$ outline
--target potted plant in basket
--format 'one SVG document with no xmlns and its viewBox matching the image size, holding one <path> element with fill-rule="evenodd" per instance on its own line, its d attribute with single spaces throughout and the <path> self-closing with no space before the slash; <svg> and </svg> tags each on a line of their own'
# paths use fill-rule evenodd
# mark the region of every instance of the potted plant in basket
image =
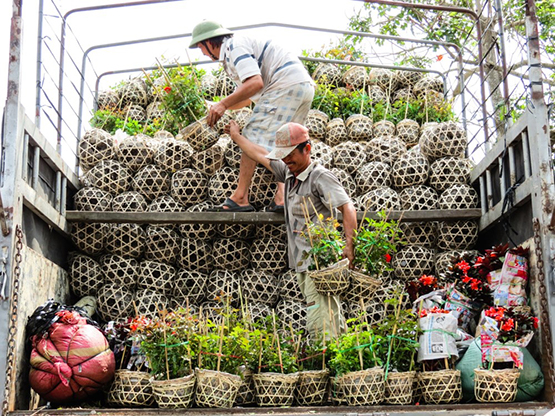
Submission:
<svg viewBox="0 0 555 416">
<path fill-rule="evenodd" d="M 251 352 L 248 365 L 255 373 L 253 377 L 256 391 L 256 401 L 259 406 L 291 406 L 294 399 L 295 387 L 299 379 L 296 344 L 292 336 L 288 335 L 288 331 L 280 330 L 274 313 L 271 324 L 259 327 L 250 332 L 249 340 L 251 344 L 250 350 Z"/>
<path fill-rule="evenodd" d="M 327 345 L 330 356 L 328 363 L 331 372 L 334 377 L 333 384 L 336 402 L 345 403 L 350 406 L 354 406 L 378 404 L 383 401 L 385 391 L 383 361 L 385 343 L 383 337 L 368 329 L 364 329 L 362 324 L 350 326 L 346 332 Z"/>
<path fill-rule="evenodd" d="M 302 231 L 302 235 L 310 244 L 310 249 L 304 253 L 305 258 L 310 259 L 309 269 L 309 275 L 313 280 L 318 292 L 325 295 L 339 295 L 345 291 L 350 285 L 349 263 L 348 259 L 343 258 L 343 251 L 345 244 L 343 236 L 339 228 L 339 222 L 334 217 L 326 218 L 321 214 L 318 214 L 315 221 L 310 221 L 309 211 L 307 207 L 303 206 L 306 222 L 306 230 Z"/>
<path fill-rule="evenodd" d="M 155 400 L 159 407 L 166 408 L 185 408 L 191 406 L 195 385 L 195 377 L 193 371 L 193 362 L 196 357 L 195 347 L 191 345 L 192 335 L 198 324 L 197 320 L 186 311 L 174 312 L 161 311 L 155 319 L 135 318 L 131 325 L 133 331 L 141 336 L 140 350 L 147 356 L 147 364 L 153 377 L 150 382 Z"/>
<path fill-rule="evenodd" d="M 195 371 L 197 382 L 195 398 L 196 405 L 200 407 L 221 408 L 229 408 L 233 406 L 238 392 L 242 384 L 242 379 L 240 375 L 240 368 L 245 364 L 244 349 L 248 342 L 248 332 L 234 314 L 229 314 L 217 325 L 209 321 L 203 323 L 201 329 L 195 336 L 198 349 L 198 367 Z"/>
<path fill-rule="evenodd" d="M 379 219 L 373 219 L 365 217 L 356 231 L 353 238 L 354 252 L 354 270 L 351 270 L 351 287 L 344 297 L 348 302 L 356 303 L 363 299 L 369 299 L 382 282 L 381 278 L 385 273 L 393 270 L 390 264 L 392 257 L 401 241 L 401 233 L 399 227 L 398 222 L 387 219 L 387 213 L 383 211 L 378 212 Z"/>
<path fill-rule="evenodd" d="M 532 338 L 534 331 L 538 326 L 538 319 L 531 314 L 529 308 L 507 308 L 501 307 L 491 307 L 483 311 L 479 325 L 481 350 L 482 354 L 482 368 L 474 369 L 474 388 L 476 399 L 481 402 L 512 402 L 516 399 L 518 381 L 523 364 L 522 353 L 521 349 L 526 347 Z"/>
<path fill-rule="evenodd" d="M 418 346 L 418 338 L 421 333 L 417 316 L 409 309 L 403 309 L 405 293 L 400 293 L 397 297 L 384 301 L 393 307 L 394 313 L 388 314 L 375 331 L 387 341 L 387 351 L 384 365 L 385 371 L 385 402 L 389 404 L 410 404 L 413 400 L 413 388 L 416 375 L 415 369 L 416 365 L 416 354 Z"/>
<path fill-rule="evenodd" d="M 296 402 L 300 405 L 311 406 L 325 404 L 327 389 L 329 381 L 329 370 L 326 365 L 327 346 L 323 336 L 316 340 L 308 339 L 300 334 L 298 336 L 298 347 L 296 348 L 299 352 L 299 356 L 298 361 L 300 369 L 299 374 L 299 381 L 296 387 L 296 394 L 295 392 Z"/>
</svg>

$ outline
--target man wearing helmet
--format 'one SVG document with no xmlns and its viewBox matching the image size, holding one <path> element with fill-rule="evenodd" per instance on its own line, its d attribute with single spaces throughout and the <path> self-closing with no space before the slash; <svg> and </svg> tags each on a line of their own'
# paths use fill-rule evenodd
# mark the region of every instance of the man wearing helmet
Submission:
<svg viewBox="0 0 555 416">
<path fill-rule="evenodd" d="M 211 21 L 202 21 L 193 30 L 190 48 L 200 48 L 201 52 L 214 61 L 221 61 L 228 76 L 235 81 L 237 87 L 234 92 L 211 106 L 207 118 L 208 125 L 213 126 L 221 118 L 227 109 L 237 109 L 255 103 L 252 115 L 244 127 L 242 133 L 246 138 L 270 151 L 275 145 L 275 132 L 284 124 L 290 122 L 303 123 L 311 106 L 314 95 L 314 84 L 307 71 L 297 57 L 272 41 L 256 39 L 245 36 L 236 36 L 218 23 Z M 238 184 L 234 192 L 217 210 L 244 211 L 254 211 L 253 207 L 249 204 L 248 193 L 257 162 L 242 153 Z M 274 201 L 266 210 L 283 213 L 284 195 L 283 184 L 279 182 Z"/>
</svg>

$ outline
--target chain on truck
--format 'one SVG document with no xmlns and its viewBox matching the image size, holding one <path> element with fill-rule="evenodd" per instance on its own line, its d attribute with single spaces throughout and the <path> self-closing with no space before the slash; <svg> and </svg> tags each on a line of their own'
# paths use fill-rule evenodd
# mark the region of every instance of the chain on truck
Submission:
<svg viewBox="0 0 555 416">
<path fill-rule="evenodd" d="M 266 171 L 257 167 L 251 188 L 252 212 L 210 212 L 208 206 L 222 204 L 237 180 L 241 152 L 218 125 L 206 134 L 202 121 L 207 105 L 231 93 L 236 86 L 219 65 L 186 50 L 199 12 L 207 4 L 181 0 L 149 0 L 99 5 L 61 5 L 58 0 L 12 1 L 7 89 L 2 121 L 0 185 L 1 266 L 0 270 L 0 346 L 2 414 L 50 414 L 195 412 L 371 414 L 544 415 L 555 406 L 555 369 L 553 345 L 553 272 L 555 201 L 551 141 L 552 68 L 541 64 L 552 57 L 545 48 L 545 2 L 489 0 L 466 6 L 386 0 L 350 1 L 353 11 L 342 29 L 319 26 L 317 15 L 278 24 L 267 12 L 253 11 L 246 25 L 228 26 L 233 34 L 291 40 L 315 83 L 315 97 L 306 124 L 313 142 L 312 156 L 336 175 L 353 200 L 360 223 L 398 224 L 404 242 L 381 258 L 388 272 L 362 281 L 354 299 L 355 273 L 341 296 L 345 317 L 360 323 L 331 345 L 311 350 L 302 335 L 307 306 L 287 265 L 284 215 L 263 210 L 273 199 L 275 185 Z M 215 379 L 224 397 L 236 383 L 234 398 L 212 405 L 217 389 L 200 385 L 201 366 L 215 365 L 218 372 L 234 359 L 248 362 L 228 340 L 242 332 L 258 374 Z M 539 322 L 527 344 L 497 342 L 485 336 L 512 304 L 498 300 L 521 299 L 502 328 L 516 334 L 523 316 L 530 313 Z M 69 350 L 58 352 L 54 332 L 73 322 L 75 334 L 85 326 L 109 346 L 96 351 L 89 345 L 71 350 L 72 337 L 64 338 Z M 495 372 L 495 350 L 506 348 L 508 360 L 500 366 L 517 374 L 511 385 L 477 383 L 474 370 L 486 364 Z M 409 346 L 411 378 L 403 393 L 391 383 L 402 371 L 391 363 L 399 345 Z M 285 402 L 275 384 L 262 389 L 263 370 L 272 367 L 283 380 L 289 371 L 296 377 Z M 525 259 L 524 283 L 503 283 L 509 254 Z M 87 373 L 88 382 L 76 381 L 108 353 L 115 368 L 108 382 Z M 171 358 L 188 356 L 189 384 L 172 397 L 167 382 L 186 365 Z M 64 385 L 76 397 L 92 397 L 76 402 L 54 403 L 44 398 Z M 455 327 L 420 328 L 436 314 L 454 315 Z M 156 318 L 163 338 L 147 347 L 141 344 Z M 90 308 L 93 320 L 79 321 L 72 306 L 78 301 Z M 315 356 L 318 360 L 324 383 L 305 377 Z M 499 265 L 480 280 L 467 270 L 480 270 L 486 260 Z M 420 288 L 434 284 L 411 308 L 409 288 Z M 33 319 L 53 319 L 32 338 L 28 332 Z M 348 356 L 363 374 L 348 385 Z M 225 114 L 244 126 L 250 108 Z M 493 303 L 480 303 L 478 286 L 486 284 Z M 162 315 L 170 310 L 193 312 L 195 327 L 181 315 Z M 476 298 L 461 297 L 461 282 L 471 284 Z M 420 361 L 424 345 L 441 358 Z M 190 14 L 185 24 L 172 25 L 170 16 Z M 415 332 L 401 332 L 405 310 Z M 115 59 L 116 55 L 142 57 L 139 64 Z M 267 329 L 255 331 L 253 315 L 266 322 Z M 156 29 L 132 35 L 140 22 Z M 158 373 L 148 352 L 160 351 Z M 316 39 L 320 53 L 299 43 Z M 25 63 L 27 56 L 37 58 L 34 74 Z M 148 24 L 131 18 L 137 12 L 150 16 Z M 469 351 L 477 344 L 476 362 L 470 364 Z M 244 327 L 232 320 L 240 313 L 248 324 Z M 230 17 L 233 1 L 219 11 Z M 170 61 L 161 56 L 174 52 L 181 57 Z M 309 1 L 321 13 L 329 6 Z M 43 376 L 43 390 L 31 388 Z M 71 368 L 71 360 L 91 354 Z M 369 382 L 371 369 L 382 377 Z M 127 35 L 116 41 L 116 27 Z M 444 356 L 449 341 L 456 347 Z M 392 319 L 389 333 L 380 333 Z M 167 21 L 157 29 L 153 21 Z"/>
</svg>

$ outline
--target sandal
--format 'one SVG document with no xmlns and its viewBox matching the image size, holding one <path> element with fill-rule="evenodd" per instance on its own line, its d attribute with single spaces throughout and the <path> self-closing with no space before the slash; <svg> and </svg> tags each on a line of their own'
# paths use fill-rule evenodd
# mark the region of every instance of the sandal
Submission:
<svg viewBox="0 0 555 416">
<path fill-rule="evenodd" d="M 272 201 L 270 205 L 266 207 L 265 207 L 264 211 L 266 212 L 283 213 L 284 213 L 284 205 L 278 205 L 274 202 L 276 201 Z"/>
<path fill-rule="evenodd" d="M 215 206 L 209 211 L 216 212 L 254 212 L 255 210 L 252 205 L 242 206 L 238 204 L 229 198 L 226 198 L 225 202 L 221 205 Z"/>
</svg>

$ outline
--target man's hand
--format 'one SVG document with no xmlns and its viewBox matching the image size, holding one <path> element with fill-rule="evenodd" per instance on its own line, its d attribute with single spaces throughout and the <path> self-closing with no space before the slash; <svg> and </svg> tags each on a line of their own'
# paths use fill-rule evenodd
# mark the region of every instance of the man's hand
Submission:
<svg viewBox="0 0 555 416">
<path fill-rule="evenodd" d="M 207 122 L 210 127 L 214 127 L 214 126 L 217 122 L 223 115 L 227 109 L 227 108 L 223 102 L 217 102 L 210 106 L 209 111 L 209 113 L 207 117 Z"/>
<path fill-rule="evenodd" d="M 224 132 L 230 135 L 231 139 L 235 142 L 236 142 L 236 138 L 240 135 L 240 128 L 238 124 L 235 120 L 231 120 L 228 125 L 227 124 L 224 128 Z"/>
<path fill-rule="evenodd" d="M 349 267 L 350 269 L 354 269 L 354 251 L 352 247 L 349 247 L 345 246 L 343 250 L 343 257 L 349 259 Z"/>
</svg>

